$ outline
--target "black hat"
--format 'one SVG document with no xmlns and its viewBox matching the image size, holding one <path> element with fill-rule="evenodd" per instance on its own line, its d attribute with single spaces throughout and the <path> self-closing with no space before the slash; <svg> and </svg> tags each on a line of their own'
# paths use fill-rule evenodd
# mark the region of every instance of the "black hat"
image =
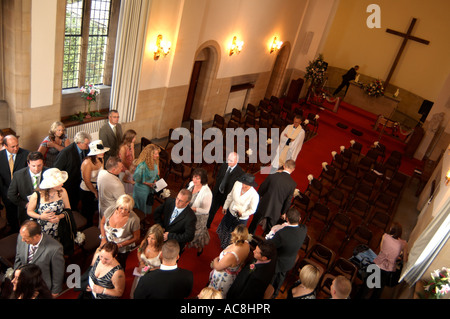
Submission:
<svg viewBox="0 0 450 319">
<path fill-rule="evenodd" d="M 239 177 L 238 181 L 242 183 L 250 186 L 257 187 L 258 185 L 255 181 L 255 176 L 251 174 L 247 173 L 246 173 Z"/>
</svg>

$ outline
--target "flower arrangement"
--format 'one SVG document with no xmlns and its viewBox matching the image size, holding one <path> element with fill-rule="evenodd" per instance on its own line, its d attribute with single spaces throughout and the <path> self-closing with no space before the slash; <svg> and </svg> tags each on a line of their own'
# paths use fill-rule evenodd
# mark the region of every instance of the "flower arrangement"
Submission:
<svg viewBox="0 0 450 319">
<path fill-rule="evenodd" d="M 90 106 L 91 102 L 95 102 L 96 100 L 97 95 L 101 94 L 100 93 L 100 90 L 92 84 L 87 84 L 81 88 L 80 91 L 82 92 L 81 97 L 86 100 L 88 101 L 88 114 L 89 116 L 91 112 L 90 110 Z"/>
<path fill-rule="evenodd" d="M 384 95 L 384 87 L 381 81 L 382 80 L 376 80 L 370 83 L 363 86 L 364 91 L 370 96 L 378 97 Z"/>
<path fill-rule="evenodd" d="M 80 246 L 84 244 L 85 240 L 85 234 L 81 232 L 77 232 L 76 238 L 75 238 L 74 242 L 79 245 L 80 245 Z"/>
<path fill-rule="evenodd" d="M 309 62 L 308 66 L 306 68 L 305 80 L 311 80 L 312 84 L 317 84 L 322 83 L 325 77 L 325 73 L 328 65 L 323 59 L 323 55 L 319 53 L 319 56 L 314 60 Z"/>
<path fill-rule="evenodd" d="M 444 295 L 450 292 L 450 284 L 449 277 L 450 269 L 445 267 L 441 269 L 435 270 L 431 275 L 431 279 L 428 284 L 424 286 L 425 291 L 428 292 L 430 299 L 440 299 Z"/>
</svg>

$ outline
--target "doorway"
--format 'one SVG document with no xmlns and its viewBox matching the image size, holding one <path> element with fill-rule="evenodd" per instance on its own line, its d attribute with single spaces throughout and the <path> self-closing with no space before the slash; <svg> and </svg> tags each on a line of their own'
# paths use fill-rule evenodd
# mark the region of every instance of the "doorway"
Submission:
<svg viewBox="0 0 450 319">
<path fill-rule="evenodd" d="M 190 121 L 192 109 L 194 101 L 200 74 L 201 69 L 203 62 L 204 61 L 195 61 L 194 64 L 192 73 L 188 92 L 184 111 L 182 122 Z"/>
</svg>

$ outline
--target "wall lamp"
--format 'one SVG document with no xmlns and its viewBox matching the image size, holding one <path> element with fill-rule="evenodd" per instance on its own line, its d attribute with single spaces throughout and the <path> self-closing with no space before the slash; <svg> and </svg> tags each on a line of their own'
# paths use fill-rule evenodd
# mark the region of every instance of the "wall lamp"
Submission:
<svg viewBox="0 0 450 319">
<path fill-rule="evenodd" d="M 242 49 L 244 42 L 242 41 L 238 41 L 236 36 L 234 36 L 232 42 L 231 47 L 229 52 L 229 56 L 232 56 L 234 54 L 239 54 Z"/>
<path fill-rule="evenodd" d="M 450 170 L 449 170 L 446 175 L 445 178 L 445 182 L 446 186 L 448 186 L 450 181 Z"/>
<path fill-rule="evenodd" d="M 274 53 L 272 52 L 279 50 L 281 47 L 283 43 L 282 41 L 278 41 L 277 38 L 278 37 L 274 37 L 273 41 L 270 48 L 270 53 Z"/>
<path fill-rule="evenodd" d="M 169 53 L 171 46 L 171 42 L 162 40 L 162 36 L 161 34 L 157 36 L 156 44 L 154 47 L 154 60 L 158 60 L 161 55 L 165 56 L 164 57 Z"/>
</svg>

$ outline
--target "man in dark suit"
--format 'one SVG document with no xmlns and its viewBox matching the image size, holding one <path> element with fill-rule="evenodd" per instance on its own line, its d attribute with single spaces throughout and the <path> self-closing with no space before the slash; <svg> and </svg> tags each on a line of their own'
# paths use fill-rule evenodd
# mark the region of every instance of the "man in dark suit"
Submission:
<svg viewBox="0 0 450 319">
<path fill-rule="evenodd" d="M 159 269 L 148 272 L 143 276 L 140 279 L 134 293 L 134 299 L 184 299 L 190 296 L 193 286 L 193 274 L 190 270 L 182 269 L 177 267 L 177 261 L 179 258 L 180 247 L 176 240 L 169 240 L 162 246 L 162 263 Z"/>
<path fill-rule="evenodd" d="M 43 178 L 43 173 L 46 169 L 44 166 L 44 156 L 39 152 L 29 152 L 27 159 L 28 167 L 23 168 L 14 173 L 12 181 L 8 190 L 8 199 L 18 207 L 18 218 L 20 226 L 25 220 L 29 219 L 27 212 L 28 196 L 32 194 L 39 185 Z"/>
<path fill-rule="evenodd" d="M 20 148 L 18 138 L 13 135 L 6 135 L 3 140 L 4 150 L 0 151 L 0 183 L 1 195 L 6 211 L 7 220 L 10 227 L 10 233 L 18 233 L 20 226 L 18 219 L 18 211 L 16 205 L 8 199 L 8 190 L 13 178 L 13 173 L 27 166 L 27 158 L 29 151 L 24 149 Z"/>
<path fill-rule="evenodd" d="M 341 83 L 336 89 L 333 94 L 333 96 L 337 95 L 342 89 L 342 88 L 346 87 L 346 91 L 345 91 L 344 95 L 346 94 L 351 80 L 354 80 L 356 77 L 359 66 L 357 65 L 348 70 L 342 77 L 342 81 Z"/>
<path fill-rule="evenodd" d="M 30 220 L 26 220 L 20 229 L 20 233 L 17 240 L 15 263 L 14 264 L 14 269 L 24 264 L 31 263 L 38 265 L 42 272 L 42 277 L 50 290 L 55 298 L 62 292 L 65 269 L 65 262 L 63 252 L 63 246 L 56 240 L 41 231 L 41 227 L 37 222 Z"/>
<path fill-rule="evenodd" d="M 285 162 L 283 171 L 268 175 L 259 188 L 258 193 L 260 196 L 260 201 L 257 210 L 254 215 L 251 223 L 249 227 L 249 233 L 254 234 L 259 222 L 263 220 L 263 225 L 264 233 L 268 233 L 273 225 L 277 224 L 281 216 L 286 213 L 291 204 L 294 192 L 297 184 L 296 183 L 291 176 L 291 174 L 295 169 L 295 162 L 290 159 Z"/>
<path fill-rule="evenodd" d="M 67 172 L 69 177 L 64 184 L 64 187 L 68 193 L 71 209 L 78 212 L 78 202 L 79 204 L 81 190 L 80 185 L 82 179 L 81 174 L 81 164 L 89 149 L 89 144 L 91 140 L 91 135 L 82 131 L 76 134 L 74 138 L 74 142 L 59 152 L 55 162 L 54 167 Z"/>
<path fill-rule="evenodd" d="M 263 299 L 266 290 L 272 279 L 275 272 L 277 253 L 275 245 L 271 241 L 262 240 L 258 244 L 253 252 L 255 258 L 253 262 L 249 263 L 240 271 L 229 290 L 226 297 L 228 299 Z"/>
<path fill-rule="evenodd" d="M 109 157 L 118 155 L 119 149 L 122 141 L 123 135 L 121 124 L 119 124 L 119 115 L 118 111 L 114 110 L 110 110 L 108 117 L 108 122 L 101 127 L 99 131 L 99 139 L 103 141 L 103 145 L 111 149 L 105 154 L 104 163 L 106 163 Z"/>
<path fill-rule="evenodd" d="M 223 163 L 220 168 L 216 178 L 215 184 L 212 192 L 213 196 L 212 203 L 210 208 L 209 215 L 207 223 L 207 227 L 210 228 L 212 222 L 218 209 L 223 205 L 226 199 L 228 194 L 232 189 L 234 184 L 240 176 L 244 174 L 244 172 L 238 164 L 239 158 L 238 154 L 235 152 L 231 152 L 227 158 L 227 162 Z"/>
<path fill-rule="evenodd" d="M 300 225 L 301 216 L 299 211 L 294 207 L 290 207 L 285 216 L 287 223 L 284 227 L 277 231 L 270 241 L 275 244 L 277 251 L 277 261 L 275 273 L 272 281 L 272 285 L 274 289 L 273 298 L 277 296 L 280 288 L 284 281 L 287 270 L 288 271 L 294 267 L 299 249 L 301 248 L 305 239 L 307 232 L 307 227 L 304 225 Z"/>
<path fill-rule="evenodd" d="M 196 218 L 195 214 L 189 206 L 188 206 L 192 197 L 192 193 L 186 189 L 182 189 L 177 195 L 176 199 L 172 198 L 167 198 L 165 202 L 156 208 L 154 214 L 154 218 L 155 222 L 161 225 L 165 229 L 164 240 L 175 239 L 179 244 L 181 253 L 182 253 L 186 243 L 190 242 L 194 238 L 196 226 Z"/>
</svg>

